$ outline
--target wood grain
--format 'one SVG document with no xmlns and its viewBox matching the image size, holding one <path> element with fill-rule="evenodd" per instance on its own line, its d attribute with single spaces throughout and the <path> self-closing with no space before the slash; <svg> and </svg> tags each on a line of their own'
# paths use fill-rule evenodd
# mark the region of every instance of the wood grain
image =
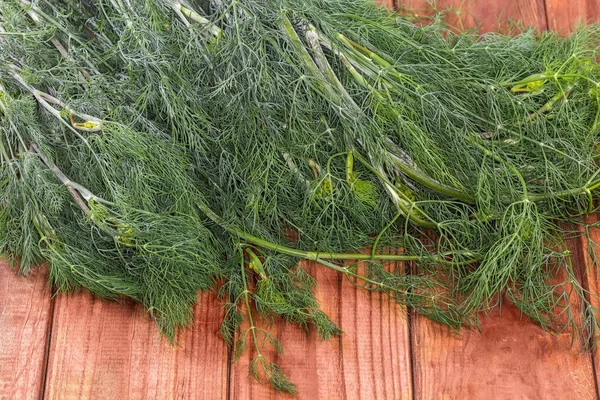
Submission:
<svg viewBox="0 0 600 400">
<path fill-rule="evenodd" d="M 589 23 L 598 22 L 600 15 L 600 2 L 597 0 L 546 0 L 547 14 L 548 16 L 549 28 L 564 33 L 570 32 L 573 28 L 582 23 Z"/>
<path fill-rule="evenodd" d="M 307 268 L 319 283 L 315 293 L 323 309 L 344 331 L 343 335 L 328 342 L 319 339 L 313 329 L 307 333 L 292 325 L 278 323 L 271 329 L 282 342 L 285 354 L 276 358 L 276 362 L 289 374 L 291 380 L 297 384 L 297 399 L 410 399 L 412 395 L 409 336 L 405 309 L 392 302 L 387 296 L 369 292 L 355 287 L 337 273 L 311 263 Z M 233 366 L 231 380 L 231 399 L 290 399 L 294 397 L 272 391 L 268 386 L 259 384 L 248 377 L 248 365 L 255 353 L 249 351 Z"/>
<path fill-rule="evenodd" d="M 591 356 L 580 351 L 583 344 L 576 339 L 573 343 L 571 333 L 551 334 L 543 331 L 538 325 L 524 317 L 516 307 L 505 301 L 501 309 L 496 309 L 482 321 L 482 332 L 464 332 L 462 337 L 454 336 L 448 329 L 419 316 L 414 316 L 412 327 L 415 374 L 416 398 L 423 399 L 439 398 L 446 399 L 477 399 L 481 398 L 518 399 L 596 399 L 596 386 Z M 575 261 L 580 259 L 581 245 L 580 240 L 568 240 L 567 245 Z M 573 295 L 574 310 L 579 310 L 578 302 Z M 581 320 L 581 315 L 575 315 L 575 319 Z"/>
<path fill-rule="evenodd" d="M 542 30 L 547 28 L 545 11 L 544 0 L 504 0 L 500 1 L 480 0 L 439 0 L 436 4 L 437 10 L 447 12 L 446 21 L 458 28 L 471 28 L 478 27 L 481 32 L 490 32 L 507 29 L 511 25 L 511 21 L 517 21 L 527 27 L 534 26 Z M 427 0 L 399 0 L 396 4 L 399 9 L 411 9 L 418 14 L 432 14 L 431 2 Z"/>
<path fill-rule="evenodd" d="M 582 235 L 580 238 L 582 249 L 582 253 L 578 263 L 580 275 L 586 289 L 590 291 L 589 301 L 595 308 L 600 309 L 600 279 L 600 265 L 594 265 L 592 257 L 593 253 L 600 261 L 600 228 L 596 227 L 591 227 L 586 230 L 583 226 L 578 229 Z M 593 365 L 596 372 L 598 390 L 600 393 L 600 386 L 598 380 L 600 376 L 600 349 L 596 347 L 593 353 Z M 600 221 L 600 214 L 595 214 L 587 217 L 585 222 L 591 225 L 596 224 Z"/>
<path fill-rule="evenodd" d="M 37 399 L 41 397 L 43 389 L 47 343 L 52 315 L 52 301 L 49 288 L 46 269 L 34 269 L 28 277 L 19 276 L 11 269 L 6 261 L 0 260 L 0 399 L 4 400 L 21 399 Z"/>
<path fill-rule="evenodd" d="M 378 3 L 382 5 L 391 9 L 392 8 L 394 8 L 394 0 L 377 0 Z"/>
<path fill-rule="evenodd" d="M 194 312 L 194 326 L 176 335 L 177 346 L 171 345 L 168 340 L 160 335 L 155 324 L 143 311 L 141 306 L 130 303 L 119 304 L 100 300 L 85 292 L 69 296 L 62 294 L 56 297 L 54 325 L 49 356 L 46 394 L 47 398 L 60 400 L 81 399 L 106 400 L 126 399 L 225 399 L 227 394 L 228 364 L 228 349 L 217 333 L 224 316 L 214 294 L 201 294 Z"/>
</svg>

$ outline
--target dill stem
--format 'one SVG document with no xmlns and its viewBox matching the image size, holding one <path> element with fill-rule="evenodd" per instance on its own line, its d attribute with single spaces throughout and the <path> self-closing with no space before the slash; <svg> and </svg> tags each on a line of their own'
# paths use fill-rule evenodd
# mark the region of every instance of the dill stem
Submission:
<svg viewBox="0 0 600 400">
<path fill-rule="evenodd" d="M 335 91 L 315 62 L 302 42 L 289 19 L 285 15 L 281 15 L 281 22 L 283 30 L 291 42 L 295 50 L 302 60 L 304 65 L 315 80 L 311 83 L 321 91 L 326 100 L 331 101 L 336 106 L 340 108 L 344 108 L 344 104 L 340 96 Z"/>
<path fill-rule="evenodd" d="M 595 96 L 597 105 L 598 105 L 595 115 L 594 122 L 591 128 L 591 130 L 592 132 L 596 130 L 598 127 L 600 119 L 600 96 Z"/>
<path fill-rule="evenodd" d="M 0 138 L 0 156 L 1 154 L 4 160 L 4 163 L 1 164 L 4 164 L 5 162 L 13 172 L 14 172 L 14 168 L 11 162 L 11 157 L 9 157 L 9 156 L 4 145 L 4 141 Z"/>
<path fill-rule="evenodd" d="M 377 170 L 365 159 L 358 153 L 355 153 L 356 159 L 364 165 L 368 169 L 384 182 L 385 185 L 391 189 L 398 195 L 401 197 L 404 203 L 396 202 L 396 205 L 415 223 L 420 226 L 427 228 L 434 229 L 438 227 L 438 223 L 431 218 L 401 191 L 386 178 L 381 172 Z M 420 218 L 413 213 L 412 208 L 420 212 L 427 217 L 431 221 L 426 221 Z M 410 208 L 407 208 L 405 203 L 410 203 Z"/>
<path fill-rule="evenodd" d="M 426 187 L 446 196 L 458 199 L 470 204 L 475 204 L 475 199 L 467 193 L 443 184 L 432 178 L 428 175 L 417 169 L 409 166 L 395 155 L 392 158 L 395 164 L 402 172 L 415 181 Z"/>
<path fill-rule="evenodd" d="M 77 112 L 55 97 L 36 89 L 29 85 L 17 71 L 17 67 L 11 66 L 13 70 L 12 75 L 16 81 L 20 83 L 25 89 L 29 91 L 44 108 L 63 123 L 72 129 L 88 132 L 94 132 L 101 131 L 103 127 L 103 121 L 93 116 Z M 51 103 L 57 105 L 71 114 L 83 119 L 91 123 L 90 127 L 83 126 L 87 124 L 81 124 L 75 125 L 67 123 L 59 111 L 50 104 Z"/>
<path fill-rule="evenodd" d="M 254 322 L 253 321 L 252 312 L 250 307 L 249 296 L 248 297 L 249 290 L 248 288 L 244 265 L 244 259 L 242 256 L 240 261 L 241 267 L 241 272 L 244 291 L 243 291 L 245 306 L 246 304 L 247 313 L 250 326 L 251 333 L 253 338 L 253 343 L 255 346 L 258 356 L 262 356 L 258 344 L 257 335 L 256 335 Z"/>
<path fill-rule="evenodd" d="M 355 42 L 341 34 L 337 34 L 338 39 L 350 46 L 351 46 L 370 58 L 382 67 L 387 68 L 392 67 L 391 63 L 386 60 L 374 52 L 363 46 Z"/>
<path fill-rule="evenodd" d="M 530 201 L 528 194 L 527 185 L 522 175 L 518 169 L 513 165 L 495 153 L 486 148 L 477 142 L 477 137 L 471 137 L 471 142 L 486 155 L 494 159 L 504 165 L 513 172 L 513 173 L 518 179 L 522 186 L 523 190 L 523 200 L 527 200 Z"/>
<path fill-rule="evenodd" d="M 575 195 L 583 194 L 589 191 L 592 191 L 600 187 L 600 179 L 598 179 L 589 183 L 585 186 L 573 189 L 569 189 L 547 194 L 529 194 L 528 199 L 534 202 L 538 202 L 550 200 L 552 198 L 563 198 Z"/>
<path fill-rule="evenodd" d="M 180 13 L 193 21 L 202 25 L 206 26 L 211 34 L 215 36 L 219 36 L 222 32 L 220 28 L 213 24 L 212 22 L 195 11 L 182 5 L 180 2 L 176 1 L 172 3 L 172 7 L 176 13 Z"/>
<path fill-rule="evenodd" d="M 85 197 L 78 190 L 74 188 L 69 185 L 71 181 L 55 164 L 51 163 L 47 157 L 43 154 L 37 144 L 33 143 L 30 146 L 30 147 L 40 159 L 55 175 L 59 180 L 67 189 L 70 193 L 77 205 L 87 214 L 90 212 L 90 208 L 84 201 L 81 197 Z"/>
<path fill-rule="evenodd" d="M 437 181 L 421 171 L 409 165 L 391 153 L 388 153 L 392 158 L 397 167 L 410 178 L 432 190 L 444 195 L 461 200 L 469 204 L 475 204 L 475 199 L 467 193 L 443 184 Z M 383 96 L 378 90 L 371 88 L 363 77 L 359 74 L 357 69 L 352 64 L 344 53 L 336 49 L 335 54 L 339 57 L 343 64 L 358 83 L 362 86 L 368 89 L 372 89 L 372 93 L 376 96 L 379 101 L 383 101 Z M 351 41 L 340 34 L 339 36 L 348 46 L 352 45 L 353 49 L 359 47 L 363 52 L 367 54 L 379 63 L 383 67 L 391 67 L 391 65 L 381 57 L 373 58 L 375 53 Z M 400 115 L 397 110 L 392 108 L 391 110 L 399 119 Z M 369 70 L 369 66 L 362 65 L 360 69 L 362 71 Z M 360 64 L 361 57 L 356 62 Z M 391 74 L 397 78 L 396 74 Z"/>
<path fill-rule="evenodd" d="M 14 171 L 13 167 L 10 161 L 11 159 L 8 154 L 4 145 L 4 141 L 0 138 L 0 153 L 3 157 L 5 161 L 6 164 Z M 4 114 L 6 111 L 6 107 L 3 101 L 2 96 L 4 95 L 3 88 L 0 84 L 0 109 Z"/>
<path fill-rule="evenodd" d="M 397 220 L 402 214 L 401 212 L 398 212 L 394 217 L 393 219 L 389 221 L 387 225 L 380 231 L 375 240 L 372 246 L 371 254 L 371 258 L 374 259 L 376 252 L 377 246 L 380 240 L 383 235 Z"/>
<path fill-rule="evenodd" d="M 478 261 L 479 256 L 468 252 L 464 254 L 473 258 L 464 262 L 454 263 L 446 261 L 442 258 L 444 255 L 428 257 L 424 256 L 397 254 L 375 254 L 353 253 L 338 253 L 314 251 L 305 251 L 274 243 L 269 241 L 252 235 L 236 227 L 227 224 L 214 212 L 206 205 L 198 202 L 197 205 L 202 212 L 208 216 L 211 220 L 219 225 L 229 232 L 234 234 L 246 241 L 255 245 L 284 254 L 312 261 L 327 260 L 347 260 L 366 261 L 370 260 L 391 261 L 417 261 L 430 259 L 437 262 L 455 265 L 467 265 Z"/>
<path fill-rule="evenodd" d="M 400 293 L 406 296 L 413 296 L 417 297 L 430 298 L 431 296 L 426 294 L 422 294 L 413 292 L 409 292 L 409 290 L 402 290 L 398 287 L 394 287 L 386 284 L 382 281 L 377 281 L 369 278 L 363 275 L 357 273 L 351 270 L 347 267 L 343 267 L 321 259 L 316 259 L 318 260 L 313 260 L 317 263 L 331 269 L 344 274 L 363 281 L 381 289 L 396 293 Z"/>
<path fill-rule="evenodd" d="M 499 83 L 498 85 L 503 87 L 510 86 L 520 85 L 543 80 L 566 78 L 578 78 L 583 79 L 588 81 L 594 85 L 600 87 L 600 82 L 597 82 L 586 76 L 581 74 L 561 74 L 555 73 L 557 74 L 540 74 L 535 76 L 529 77 L 519 81 L 515 82 L 509 82 Z"/>
</svg>

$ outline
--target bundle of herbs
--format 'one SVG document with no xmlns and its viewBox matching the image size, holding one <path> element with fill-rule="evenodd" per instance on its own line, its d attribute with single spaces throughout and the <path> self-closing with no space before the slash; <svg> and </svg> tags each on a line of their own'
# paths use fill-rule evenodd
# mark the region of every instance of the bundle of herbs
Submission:
<svg viewBox="0 0 600 400">
<path fill-rule="evenodd" d="M 600 38 L 598 26 L 581 28 L 568 37 L 531 31 L 510 36 L 453 31 L 437 20 L 419 25 L 363 0 L 197 0 L 184 3 L 170 0 L 35 1 L 17 0 L 0 2 L 0 250 L 24 273 L 43 262 L 49 266 L 51 283 L 60 291 L 83 287 L 105 298 L 126 296 L 141 302 L 168 337 L 190 323 L 198 290 L 218 290 L 227 309 L 221 332 L 239 356 L 249 344 L 257 349 L 250 373 L 284 391 L 295 391 L 282 370 L 260 352 L 263 345 L 281 349 L 275 337 L 255 324 L 258 319 L 283 318 L 326 339 L 342 332 L 321 310 L 312 290 L 317 283 L 298 262 L 308 259 L 338 272 L 366 290 L 382 292 L 419 313 L 454 328 L 477 327 L 479 314 L 496 306 L 504 296 L 549 331 L 568 328 L 593 343 L 598 313 L 576 276 L 565 244 L 566 224 L 578 223 L 584 214 L 592 212 L 600 186 L 600 170 L 597 165 L 600 109 L 600 71 L 595 44 Z M 573 316 L 584 313 L 583 325 Z M 389 261 L 405 267 L 389 269 Z"/>
</svg>

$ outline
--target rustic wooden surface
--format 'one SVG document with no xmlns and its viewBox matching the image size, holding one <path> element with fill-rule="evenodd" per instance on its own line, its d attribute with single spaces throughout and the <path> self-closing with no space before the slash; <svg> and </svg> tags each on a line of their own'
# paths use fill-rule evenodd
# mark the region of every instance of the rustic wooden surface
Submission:
<svg viewBox="0 0 600 400">
<path fill-rule="evenodd" d="M 43 396 L 48 351 L 49 335 L 51 324 L 53 305 L 47 279 L 47 272 L 43 269 L 35 270 L 27 278 L 20 276 L 10 269 L 6 262 L 0 260 L 0 399 L 37 399 Z"/>
<path fill-rule="evenodd" d="M 286 349 L 284 356 L 273 356 L 298 386 L 298 399 L 600 399 L 598 384 L 600 353 L 580 353 L 572 348 L 569 334 L 550 335 L 525 318 L 513 307 L 506 305 L 483 320 L 483 332 L 466 332 L 459 336 L 394 304 L 384 296 L 360 290 L 334 272 L 307 263 L 306 268 L 320 281 L 316 294 L 324 310 L 346 333 L 330 342 L 319 340 L 314 331 L 307 332 L 281 323 L 271 328 Z M 137 304 L 104 302 L 86 293 L 51 296 L 44 268 L 26 278 L 18 276 L 0 261 L 0 400 L 49 398 L 54 399 L 293 399 L 248 379 L 248 364 L 252 356 L 250 351 L 232 366 L 230 351 L 217 334 L 223 311 L 214 295 L 200 294 L 193 327 L 179 334 L 175 347 L 159 335 L 153 322 Z M 445 17 L 452 24 L 489 31 L 508 27 L 506 20 L 519 21 L 525 25 L 567 33 L 576 23 L 600 21 L 600 0 L 438 0 L 437 9 L 455 9 Z M 600 228 L 589 228 L 596 245 L 581 239 L 569 240 L 574 266 L 595 306 L 600 306 L 600 272 L 586 268 L 593 252 L 600 256 Z M 430 3 L 425 0 L 404 0 L 403 4 L 421 13 L 431 13 Z M 386 0 L 384 4 L 401 9 L 401 4 Z M 598 215 L 588 219 L 589 224 L 599 221 Z"/>
<path fill-rule="evenodd" d="M 519 310 L 508 302 L 503 302 L 502 307 L 498 308 L 482 321 L 482 332 L 468 331 L 459 336 L 454 335 L 446 328 L 419 316 L 413 316 L 413 357 L 416 398 L 423 399 L 443 398 L 456 399 L 597 399 L 597 394 L 593 360 L 590 354 L 576 351 L 583 344 L 576 338 L 572 348 L 572 335 L 568 332 L 552 335 L 545 332 L 538 326 L 523 318 Z M 584 253 L 580 239 L 569 239 L 566 244 L 575 263 L 583 263 Z M 572 296 L 575 310 L 580 309 L 576 297 Z"/>
<path fill-rule="evenodd" d="M 546 0 L 546 6 L 548 18 L 548 26 L 552 29 L 565 33 L 569 32 L 574 27 L 581 23 L 597 22 L 600 18 L 600 2 L 596 0 Z"/>
<path fill-rule="evenodd" d="M 160 336 L 153 321 L 147 316 L 138 304 L 107 302 L 83 292 L 71 296 L 61 295 L 56 297 L 55 302 L 46 380 L 45 397 L 51 399 L 105 399 L 109 400 L 126 399 L 223 399 L 227 397 L 228 370 L 228 348 L 217 334 L 223 315 L 214 294 L 200 294 L 195 310 L 193 327 L 178 334 L 175 345 L 171 345 L 166 338 Z"/>
<path fill-rule="evenodd" d="M 270 330 L 276 333 L 286 353 L 279 358 L 275 358 L 281 367 L 290 372 L 290 379 L 298 385 L 298 399 L 314 400 L 319 399 L 407 399 L 412 397 L 409 327 L 405 309 L 398 306 L 385 296 L 359 289 L 335 272 L 311 263 L 307 268 L 319 283 L 316 294 L 325 311 L 344 331 L 344 335 L 327 342 L 319 339 L 313 330 L 307 333 L 293 326 L 280 324 Z M 294 397 L 274 392 L 267 386 L 254 384 L 248 376 L 248 364 L 255 354 L 249 350 L 233 367 L 231 382 L 231 399 L 290 399 Z"/>
<path fill-rule="evenodd" d="M 586 237 L 580 237 L 582 255 L 580 255 L 578 264 L 584 288 L 589 291 L 588 297 L 592 305 L 598 309 L 600 306 L 600 270 L 595 268 L 585 268 L 585 265 L 592 263 L 591 257 L 594 255 L 600 258 L 600 228 L 590 225 L 600 223 L 600 215 L 593 215 L 588 217 L 586 222 L 591 226 L 587 228 L 580 227 L 580 230 L 587 229 L 589 234 L 589 239 Z M 593 354 L 592 364 L 595 370 L 597 391 L 600 394 L 600 364 L 600 350 L 596 350 Z"/>
<path fill-rule="evenodd" d="M 439 0 L 435 3 L 437 10 L 447 12 L 447 22 L 461 28 L 470 28 L 477 27 L 484 32 L 504 29 L 514 22 L 521 23 L 526 26 L 535 26 L 542 30 L 548 27 L 544 0 Z M 414 10 L 417 14 L 422 13 L 431 14 L 432 10 L 431 1 L 425 0 L 400 0 L 397 6 L 400 10 L 403 6 Z M 554 0 L 558 2 L 567 2 L 567 0 Z M 598 0 L 588 0 L 588 2 L 595 2 Z M 586 0 L 578 0 L 582 3 Z"/>
</svg>

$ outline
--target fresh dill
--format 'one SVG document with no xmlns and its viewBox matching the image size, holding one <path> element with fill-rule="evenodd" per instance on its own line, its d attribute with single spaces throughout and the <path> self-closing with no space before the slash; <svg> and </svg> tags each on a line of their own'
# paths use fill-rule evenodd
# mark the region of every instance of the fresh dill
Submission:
<svg viewBox="0 0 600 400">
<path fill-rule="evenodd" d="M 582 27 L 567 37 L 530 30 L 513 36 L 450 31 L 436 19 L 420 25 L 364 0 L 146 0 L 17 0 L 0 2 L 0 251 L 25 273 L 45 260 L 52 282 L 59 291 L 83 287 L 107 299 L 125 295 L 143 304 L 165 334 L 173 338 L 176 331 L 189 325 L 198 290 L 218 290 L 227 308 L 221 334 L 239 356 L 249 345 L 256 348 L 250 374 L 284 392 L 296 390 L 280 367 L 265 357 L 264 346 L 282 350 L 278 339 L 255 323 L 280 317 L 327 339 L 342 332 L 321 309 L 312 291 L 317 283 L 298 261 L 307 260 L 336 271 L 363 288 L 388 294 L 394 301 L 455 329 L 477 326 L 479 313 L 491 310 L 504 296 L 547 330 L 570 329 L 594 343 L 600 314 L 592 305 L 591 294 L 578 283 L 563 238 L 582 215 L 593 212 L 600 189 L 600 67 L 597 62 L 600 26 Z M 412 262 L 410 270 L 389 270 L 388 261 Z M 575 317 L 578 306 L 585 315 L 583 326 Z"/>
</svg>

